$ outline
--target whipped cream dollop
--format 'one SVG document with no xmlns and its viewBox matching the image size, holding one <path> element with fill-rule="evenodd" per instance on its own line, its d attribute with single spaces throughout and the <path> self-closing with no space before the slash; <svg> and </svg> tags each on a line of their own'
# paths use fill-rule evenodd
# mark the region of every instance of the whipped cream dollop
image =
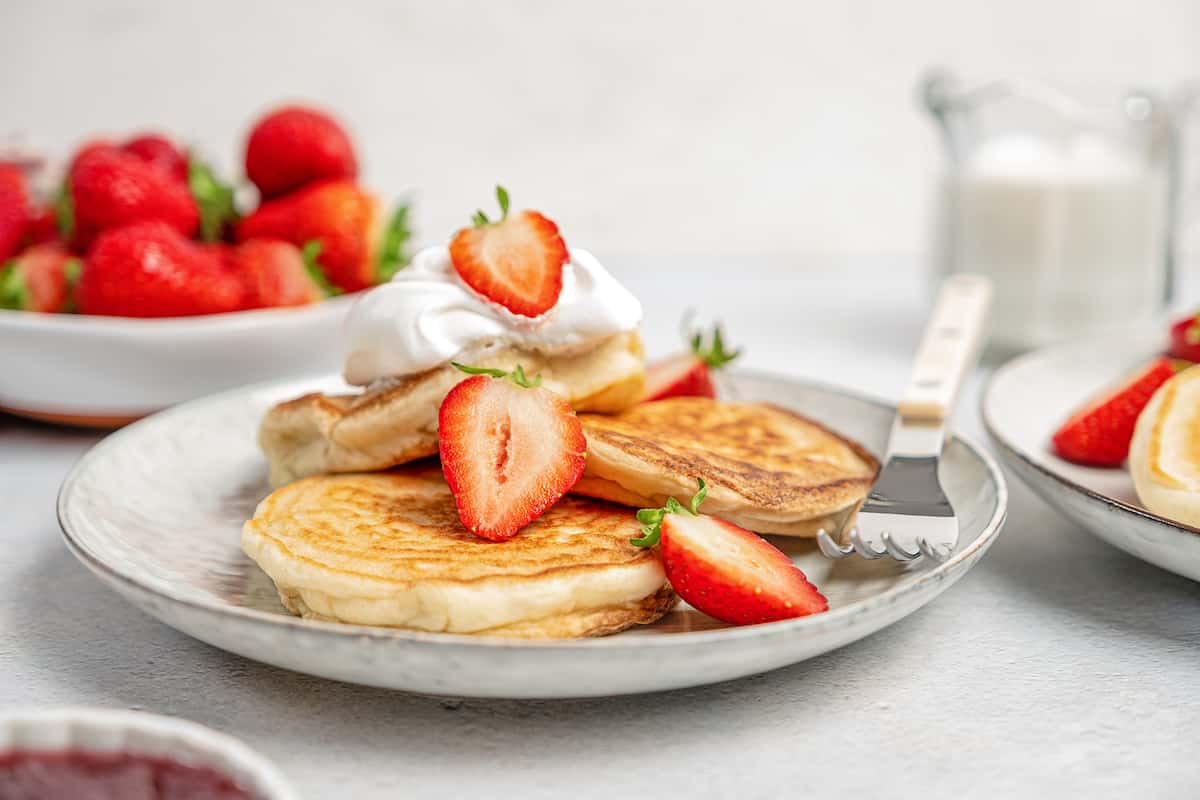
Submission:
<svg viewBox="0 0 1200 800">
<path fill-rule="evenodd" d="M 547 355 L 564 355 L 589 350 L 607 337 L 637 329 L 643 315 L 640 303 L 588 252 L 572 248 L 563 271 L 563 287 L 556 306 L 536 319 L 519 316 L 475 293 L 457 276 L 447 246 L 434 246 L 423 250 L 389 282 L 373 289 L 358 300 L 349 313 L 344 328 L 347 350 L 343 376 L 351 384 L 366 385 L 380 379 L 419 373 L 447 363 L 474 346 L 497 341 Z"/>
</svg>

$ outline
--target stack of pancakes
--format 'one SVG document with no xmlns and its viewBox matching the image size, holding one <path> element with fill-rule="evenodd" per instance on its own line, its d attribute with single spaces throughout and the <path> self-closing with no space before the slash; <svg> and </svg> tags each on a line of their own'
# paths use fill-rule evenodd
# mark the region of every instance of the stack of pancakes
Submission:
<svg viewBox="0 0 1200 800">
<path fill-rule="evenodd" d="M 656 552 L 629 543 L 640 532 L 633 509 L 662 506 L 668 497 L 689 498 L 699 476 L 710 486 L 703 511 L 760 533 L 802 536 L 847 528 L 872 483 L 879 464 L 864 448 L 797 414 L 768 404 L 734 404 L 703 398 L 676 398 L 638 405 L 644 376 L 638 335 L 622 333 L 589 353 L 554 359 L 497 347 L 470 355 L 472 364 L 510 369 L 519 363 L 569 400 L 580 413 L 588 447 L 586 471 L 572 493 L 510 541 L 490 543 L 465 531 L 437 463 L 419 460 L 437 453 L 436 414 L 444 393 L 465 376 L 448 366 L 351 396 L 310 395 L 277 406 L 268 413 L 259 434 L 277 483 L 291 482 L 264 500 L 243 530 L 243 548 L 275 582 L 285 607 L 302 617 L 430 631 L 540 638 L 604 635 L 658 619 L 676 603 Z"/>
</svg>

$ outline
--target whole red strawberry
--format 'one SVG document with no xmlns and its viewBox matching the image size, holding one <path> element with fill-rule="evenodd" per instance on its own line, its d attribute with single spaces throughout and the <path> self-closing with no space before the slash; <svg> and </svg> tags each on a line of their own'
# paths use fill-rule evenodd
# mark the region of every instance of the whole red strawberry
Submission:
<svg viewBox="0 0 1200 800">
<path fill-rule="evenodd" d="M 327 179 L 352 179 L 357 176 L 358 166 L 353 147 L 346 133 L 336 120 L 321 111 L 299 106 L 289 106 L 272 111 L 257 122 L 252 129 L 246 146 L 245 165 L 247 176 L 258 188 L 264 200 L 275 197 L 314 182 Z"/>
<path fill-rule="evenodd" d="M 232 248 L 229 254 L 229 262 L 246 289 L 245 308 L 297 306 L 318 302 L 328 296 L 323 275 L 314 262 L 321 246 L 313 242 L 302 250 L 291 243 L 276 239 L 250 239 Z"/>
<path fill-rule="evenodd" d="M 11 260 L 0 273 L 0 307 L 48 313 L 69 311 L 72 306 L 72 287 L 78 276 L 81 262 L 59 243 L 42 243 L 26 249 L 17 257 Z"/>
<path fill-rule="evenodd" d="M 24 241 L 33 218 L 34 212 L 31 205 L 24 174 L 16 165 L 0 162 L 0 263 L 16 254 Z"/>
<path fill-rule="evenodd" d="M 87 255 L 76 292 L 79 309 L 82 313 L 128 317 L 174 317 L 234 311 L 243 306 L 243 287 L 217 248 L 192 242 L 167 223 L 151 221 L 113 229 L 101 234 Z"/>
<path fill-rule="evenodd" d="M 134 155 L 168 175 L 185 182 L 188 176 L 188 161 L 186 155 L 167 137 L 156 134 L 141 134 L 123 143 L 120 149 L 127 153 Z"/>
<path fill-rule="evenodd" d="M 59 210 L 60 224 L 66 228 L 72 242 L 84 249 L 102 232 L 137 222 L 156 220 L 166 224 L 185 236 L 191 236 L 196 232 L 200 219 L 199 209 L 187 185 L 137 156 L 117 150 L 98 147 L 82 154 L 68 177 L 69 204 Z"/>
<path fill-rule="evenodd" d="M 376 198 L 351 181 L 340 180 L 314 183 L 285 196 L 264 203 L 236 226 L 236 239 L 242 241 L 257 238 L 277 238 L 301 247 L 312 241 L 320 242 L 318 262 L 331 283 L 347 293 L 371 286 L 388 277 L 401 257 L 400 251 L 407 236 L 405 207 L 399 209 L 388 226 L 382 224 L 381 206 Z"/>
<path fill-rule="evenodd" d="M 1170 344 L 1168 353 L 1171 357 L 1193 362 L 1200 362 L 1200 315 L 1192 315 L 1174 322 L 1170 330 Z"/>
</svg>

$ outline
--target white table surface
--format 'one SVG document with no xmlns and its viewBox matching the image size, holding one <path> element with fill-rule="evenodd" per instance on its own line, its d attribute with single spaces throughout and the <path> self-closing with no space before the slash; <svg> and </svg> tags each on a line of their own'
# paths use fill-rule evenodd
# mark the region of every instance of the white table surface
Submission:
<svg viewBox="0 0 1200 800">
<path fill-rule="evenodd" d="M 1200 741 L 1200 586 L 1123 555 L 1064 520 L 1012 479 L 1009 521 L 999 541 L 976 569 L 930 606 L 873 637 L 809 662 L 733 683 L 655 695 L 581 701 L 460 701 L 409 695 L 329 682 L 261 665 L 199 643 L 146 616 L 103 587 L 63 548 L 54 514 L 54 497 L 63 474 L 97 436 L 0 417 L 0 710 L 29 705 L 78 704 L 144 709 L 189 718 L 241 737 L 276 761 L 307 798 L 597 797 L 863 797 L 867 798 L 1196 797 L 1200 790 L 1195 741 Z M 906 270 L 880 266 L 821 272 L 753 263 L 701 262 L 690 271 L 628 258 L 614 261 L 618 272 L 645 301 L 650 352 L 673 346 L 678 315 L 686 303 L 723 317 L 732 338 L 747 347 L 745 365 L 818 378 L 887 397 L 900 390 L 922 321 L 926 286 Z M 979 437 L 977 376 L 958 413 L 959 429 Z"/>
</svg>

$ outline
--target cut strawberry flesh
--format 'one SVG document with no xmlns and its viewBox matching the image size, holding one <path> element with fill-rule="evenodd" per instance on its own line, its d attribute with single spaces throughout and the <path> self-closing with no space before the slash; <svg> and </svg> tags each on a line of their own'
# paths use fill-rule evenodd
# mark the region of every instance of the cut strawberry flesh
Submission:
<svg viewBox="0 0 1200 800">
<path fill-rule="evenodd" d="M 556 304 L 562 288 L 562 270 L 568 259 L 568 252 L 555 223 L 535 211 L 521 211 L 499 222 L 460 230 L 449 245 L 452 262 L 461 279 L 472 289 L 492 301 L 521 316 L 536 317 L 547 312 Z"/>
<path fill-rule="evenodd" d="M 716 394 L 708 366 L 699 358 L 689 353 L 681 353 L 648 366 L 646 372 L 645 394 L 643 401 L 647 402 L 669 398 L 690 396 L 715 398 Z"/>
<path fill-rule="evenodd" d="M 720 620 L 734 624 L 748 624 L 775 621 L 822 612 L 828 609 L 828 602 L 783 552 L 755 534 L 725 521 L 704 515 L 694 516 L 684 512 L 665 515 L 662 523 L 661 549 L 668 580 L 678 594 L 695 608 Z"/>
<path fill-rule="evenodd" d="M 459 383 L 447 396 L 439 413 L 439 441 L 443 470 L 452 491 L 465 528 L 482 537 L 498 541 L 509 539 L 558 501 L 578 481 L 583 472 L 586 444 L 580 423 L 564 399 L 544 388 L 522 388 L 505 379 L 476 376 Z"/>
</svg>

